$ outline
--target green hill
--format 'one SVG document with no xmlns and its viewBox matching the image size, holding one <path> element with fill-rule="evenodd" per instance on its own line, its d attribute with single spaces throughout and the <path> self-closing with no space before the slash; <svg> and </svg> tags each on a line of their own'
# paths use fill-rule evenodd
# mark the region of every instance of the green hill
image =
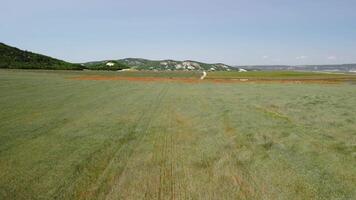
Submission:
<svg viewBox="0 0 356 200">
<path fill-rule="evenodd" d="M 98 61 L 83 63 L 83 65 L 90 69 L 96 66 L 104 66 L 110 63 L 114 62 L 119 63 L 123 65 L 127 65 L 129 68 L 139 70 L 157 70 L 161 71 L 166 70 L 170 70 L 193 71 L 199 70 L 214 71 L 227 71 L 238 70 L 238 69 L 225 64 L 219 63 L 209 64 L 201 62 L 194 61 L 188 60 L 184 61 L 168 60 L 151 60 L 139 58 L 126 58 L 122 59 L 113 61 L 104 60 L 106 61 Z"/>
<path fill-rule="evenodd" d="M 183 71 L 229 71 L 238 70 L 238 68 L 221 63 L 217 63 L 211 64 L 188 60 L 183 61 L 169 60 L 152 60 L 137 58 L 128 58 L 116 60 L 109 60 L 89 62 L 81 64 L 75 64 L 67 62 L 47 56 L 22 50 L 2 43 L 0 43 L 0 68 L 19 69 L 47 69 L 70 70 L 80 70 L 84 69 L 97 70 L 120 70 L 128 68 L 138 70 L 147 70 L 170 71 L 174 70 Z"/>
<path fill-rule="evenodd" d="M 91 62 L 83 64 L 82 64 L 86 69 L 95 70 L 106 70 L 113 71 L 125 69 L 131 68 L 128 65 L 122 62 L 114 60 L 106 60 L 108 61 Z"/>
<path fill-rule="evenodd" d="M 19 69 L 47 69 L 70 70 L 80 70 L 84 68 L 81 64 L 74 64 L 70 63 L 43 55 L 34 53 L 27 51 L 21 50 L 17 48 L 9 46 L 3 43 L 0 43 L 0 68 Z"/>
</svg>

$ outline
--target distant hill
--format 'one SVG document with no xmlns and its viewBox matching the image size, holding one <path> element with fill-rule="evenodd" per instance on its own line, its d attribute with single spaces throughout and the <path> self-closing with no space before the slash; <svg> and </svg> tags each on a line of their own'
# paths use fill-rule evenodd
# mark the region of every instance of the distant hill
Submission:
<svg viewBox="0 0 356 200">
<path fill-rule="evenodd" d="M 356 64 L 334 64 L 332 65 L 300 65 L 296 66 L 288 65 L 264 65 L 244 66 L 235 66 L 242 68 L 250 70 L 283 70 L 302 71 L 316 71 L 335 72 L 356 72 Z"/>
<path fill-rule="evenodd" d="M 97 70 L 120 70 L 124 69 L 147 70 L 155 70 L 160 71 L 167 70 L 196 71 L 246 71 L 243 69 L 250 70 L 276 70 L 309 71 L 343 72 L 356 72 L 356 64 L 323 65 L 301 65 L 297 66 L 289 65 L 267 65 L 235 66 L 231 66 L 221 63 L 215 63 L 211 64 L 189 60 L 182 61 L 172 60 L 151 60 L 139 58 L 128 58 L 116 60 L 109 60 L 89 62 L 78 64 L 71 63 L 43 55 L 23 50 L 1 43 L 0 44 L 0 68 L 19 69 L 45 69 L 68 70 L 80 70 L 84 69 Z"/>
<path fill-rule="evenodd" d="M 188 60 L 184 61 L 168 60 L 151 60 L 139 58 L 124 58 L 126 59 L 112 60 L 98 61 L 83 63 L 84 66 L 90 69 L 99 66 L 105 66 L 111 63 L 115 63 L 123 65 L 127 65 L 129 68 L 139 70 L 157 70 L 161 71 L 166 70 L 173 70 L 192 71 L 196 70 L 217 71 L 226 71 L 237 70 L 239 69 L 222 63 L 209 64 L 201 62 L 194 61 Z"/>
<path fill-rule="evenodd" d="M 217 71 L 225 71 L 238 70 L 237 68 L 221 63 L 208 64 L 206 63 L 188 60 L 184 61 L 166 60 L 152 60 L 137 58 L 128 58 L 116 60 L 110 60 L 89 62 L 81 64 L 75 64 L 67 62 L 47 56 L 23 50 L 1 43 L 0 44 L 0 68 L 19 69 L 49 69 L 72 70 L 80 70 L 84 69 L 97 70 L 116 70 L 129 69 L 127 68 L 138 70 L 173 70 L 192 71 L 196 70 Z"/>
<path fill-rule="evenodd" d="M 0 43 L 0 68 L 21 69 L 46 69 L 75 70 L 79 70 L 83 69 L 83 65 L 70 63 L 60 60 L 43 55 L 34 53 L 27 51 L 21 50 L 17 48 L 9 46 L 3 43 Z"/>
<path fill-rule="evenodd" d="M 126 64 L 122 62 L 114 60 L 107 60 L 109 61 L 91 62 L 82 64 L 82 65 L 85 69 L 94 70 L 105 70 L 114 71 L 126 69 L 127 69 L 131 68 Z"/>
</svg>

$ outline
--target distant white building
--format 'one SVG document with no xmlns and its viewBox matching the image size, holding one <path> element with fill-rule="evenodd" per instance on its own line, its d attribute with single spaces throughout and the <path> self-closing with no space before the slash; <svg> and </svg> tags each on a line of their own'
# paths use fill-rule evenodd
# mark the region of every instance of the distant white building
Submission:
<svg viewBox="0 0 356 200">
<path fill-rule="evenodd" d="M 239 72 L 247 72 L 247 70 L 241 68 L 240 67 Z"/>
<path fill-rule="evenodd" d="M 108 62 L 107 64 L 106 62 L 106 66 L 110 66 L 111 67 L 115 65 L 116 64 L 112 62 Z"/>
</svg>

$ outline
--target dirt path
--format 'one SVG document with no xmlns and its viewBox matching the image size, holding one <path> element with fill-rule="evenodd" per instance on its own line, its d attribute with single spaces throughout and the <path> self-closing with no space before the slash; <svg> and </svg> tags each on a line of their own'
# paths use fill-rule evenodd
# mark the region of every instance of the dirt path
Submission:
<svg viewBox="0 0 356 200">
<path fill-rule="evenodd" d="M 206 71 L 203 71 L 203 74 L 200 78 L 202 81 L 207 75 Z"/>
</svg>

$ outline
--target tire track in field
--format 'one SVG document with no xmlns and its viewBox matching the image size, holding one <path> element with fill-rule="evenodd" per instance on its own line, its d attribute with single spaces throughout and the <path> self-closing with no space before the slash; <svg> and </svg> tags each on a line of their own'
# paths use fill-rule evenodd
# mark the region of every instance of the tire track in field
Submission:
<svg viewBox="0 0 356 200">
<path fill-rule="evenodd" d="M 198 127 L 203 126 L 204 122 L 200 120 L 196 121 L 196 116 L 199 120 L 198 116 L 191 115 L 191 111 L 195 112 L 197 105 L 201 100 L 201 95 L 197 94 L 196 95 L 196 89 L 188 91 L 188 94 L 193 94 L 189 100 L 182 98 L 177 98 L 173 97 L 169 100 L 170 106 L 168 110 L 169 114 L 169 132 L 165 136 L 168 146 L 166 144 L 166 152 L 168 152 L 164 158 L 166 161 L 162 167 L 165 171 L 170 171 L 172 172 L 170 176 L 165 176 L 162 172 L 166 185 L 162 186 L 166 188 L 165 193 L 162 193 L 160 199 L 191 199 L 202 198 L 200 195 L 200 189 L 205 190 L 205 193 L 209 193 L 209 189 L 204 186 L 197 184 L 201 177 L 195 177 L 202 175 L 200 170 L 196 171 L 194 164 L 196 154 L 199 154 L 199 150 L 196 146 L 196 140 L 200 139 L 198 130 L 195 124 L 198 124 Z M 205 109 L 198 109 L 202 114 Z M 186 88 L 179 88 L 186 92 Z"/>
<path fill-rule="evenodd" d="M 175 184 L 174 173 L 175 165 L 177 160 L 175 157 L 175 146 L 173 141 L 172 126 L 172 106 L 170 101 L 162 105 L 162 103 L 160 109 L 165 110 L 164 114 L 167 115 L 166 120 L 169 126 L 162 129 L 165 131 L 161 131 L 152 138 L 155 151 L 153 155 L 152 162 L 157 163 L 159 167 L 158 183 L 154 184 L 153 187 L 146 188 L 145 194 L 145 198 L 162 199 L 175 199 Z M 149 180 L 147 180 L 146 184 L 150 184 Z"/>
<path fill-rule="evenodd" d="M 158 102 L 160 105 L 158 110 L 159 114 L 156 117 L 158 123 L 153 122 L 154 127 L 151 129 L 150 134 L 146 134 L 147 139 L 141 139 L 143 140 L 139 145 L 137 152 L 133 154 L 131 163 L 127 165 L 128 170 L 124 173 L 128 178 L 124 180 L 119 188 L 122 192 L 120 198 L 127 199 L 138 199 L 142 198 L 147 199 L 187 199 L 185 198 L 179 198 L 181 189 L 179 178 L 177 171 L 181 159 L 181 155 L 179 151 L 177 151 L 177 145 L 174 141 L 176 136 L 177 130 L 174 121 L 175 117 L 174 100 L 170 99 L 162 98 L 162 102 Z M 143 152 L 142 147 L 147 146 L 152 147 Z M 118 190 L 116 190 L 110 198 L 115 195 L 119 196 L 121 194 L 117 194 Z M 164 119 L 163 124 L 158 119 Z M 146 158 L 149 158 L 147 160 L 143 161 L 141 160 Z M 138 190 L 141 194 L 136 194 Z M 136 180 L 140 178 L 139 182 Z"/>
<path fill-rule="evenodd" d="M 104 195 L 104 199 L 117 199 L 120 193 L 121 186 L 125 180 L 126 177 L 124 176 L 127 170 L 135 150 L 144 139 L 146 137 L 154 119 L 154 118 L 159 112 L 162 102 L 167 93 L 168 89 L 168 85 L 164 85 L 164 86 L 161 90 L 157 96 L 151 103 L 148 108 L 148 112 L 143 111 L 141 117 L 133 128 L 133 137 L 138 138 L 141 134 L 141 138 L 137 140 L 134 144 L 128 144 L 128 147 L 130 150 L 124 165 L 121 169 L 117 174 L 112 183 L 110 189 Z M 140 130 L 139 127 L 143 127 Z M 143 124 L 139 123 L 142 122 Z"/>
<path fill-rule="evenodd" d="M 175 96 L 171 96 L 167 101 L 167 106 L 165 107 L 167 119 L 167 128 L 155 137 L 156 145 L 156 162 L 160 170 L 158 175 L 159 179 L 156 192 L 157 199 L 192 199 L 194 195 L 193 178 L 190 163 L 189 153 L 195 154 L 193 152 L 188 152 L 187 148 L 192 148 L 189 144 L 193 143 L 195 136 L 191 136 L 195 132 L 191 129 L 194 124 L 188 116 L 190 114 L 184 108 L 186 103 L 195 104 L 195 98 L 191 99 L 188 101 L 184 99 L 180 100 Z M 186 88 L 178 88 L 184 90 Z M 195 109 L 194 106 L 189 107 Z M 179 95 L 179 90 L 177 92 Z"/>
<path fill-rule="evenodd" d="M 163 139 L 164 143 L 159 154 L 160 155 L 159 172 L 160 170 L 159 176 L 158 195 L 157 193 L 158 199 L 175 199 L 175 191 L 174 186 L 175 188 L 174 166 L 176 159 L 175 154 L 176 156 L 175 145 L 173 141 L 173 135 L 170 131 L 172 130 L 172 119 L 171 115 L 169 115 L 168 120 L 169 127 L 167 132 L 163 132 L 163 138 L 162 137 L 162 136 L 156 139 L 156 140 L 161 141 Z"/>
<path fill-rule="evenodd" d="M 209 101 L 201 97 L 201 103 L 211 108 L 216 108 L 215 112 L 219 114 L 215 116 L 217 117 L 216 122 L 221 122 L 223 127 L 219 133 L 222 137 L 218 137 L 216 143 L 219 145 L 225 145 L 227 143 L 235 147 L 232 152 L 223 151 L 219 153 L 221 156 L 219 160 L 214 163 L 217 163 L 221 160 L 231 160 L 239 154 L 239 150 L 240 146 L 234 141 L 239 134 L 235 128 L 232 125 L 230 121 L 230 114 L 229 110 L 224 106 L 228 104 L 222 97 L 215 101 L 214 99 Z M 228 170 L 231 177 L 230 183 L 237 187 L 237 190 L 234 190 L 231 196 L 234 196 L 234 198 L 243 199 L 257 199 L 261 191 L 256 190 L 257 185 L 256 178 L 251 174 L 248 171 L 242 164 L 238 166 L 229 164 L 224 171 Z M 214 193 L 210 193 L 210 197 L 214 198 L 216 194 Z M 212 96 L 217 97 L 220 95 L 216 94 L 214 95 L 210 94 L 205 96 Z M 212 177 L 213 181 L 218 177 Z M 217 123 L 216 126 L 220 126 Z M 215 90 L 211 90 L 210 92 Z"/>
</svg>

